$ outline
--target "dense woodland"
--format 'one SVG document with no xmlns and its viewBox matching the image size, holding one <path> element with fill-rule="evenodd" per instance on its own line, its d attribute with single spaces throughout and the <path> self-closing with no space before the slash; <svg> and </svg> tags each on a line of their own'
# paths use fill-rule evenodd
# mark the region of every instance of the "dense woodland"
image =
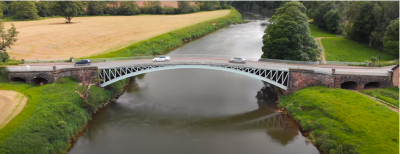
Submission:
<svg viewBox="0 0 400 154">
<path fill-rule="evenodd" d="M 304 20 L 299 21 L 298 19 L 306 15 L 308 19 L 311 19 L 311 23 L 315 25 L 319 28 L 330 32 L 367 45 L 372 48 L 394 55 L 399 55 L 399 1 L 305 1 L 301 2 L 305 8 L 296 5 L 297 9 L 301 10 L 299 14 L 294 14 L 290 17 L 281 17 L 286 19 L 285 23 L 294 22 L 297 27 L 297 30 L 305 26 Z M 295 48 L 296 43 L 294 35 L 286 37 L 278 37 L 273 40 L 275 45 L 268 48 L 263 48 L 263 52 L 269 49 L 271 51 L 276 51 L 276 53 L 272 53 L 268 56 L 264 54 L 263 58 L 272 58 L 298 60 L 307 60 L 314 61 L 316 58 L 309 57 L 304 53 Z M 237 5 L 251 9 L 271 9 L 280 10 L 275 8 L 278 4 L 278 2 L 234 2 L 233 5 L 237 7 Z M 283 26 L 283 20 L 281 24 L 279 24 L 277 19 L 271 19 L 273 25 L 282 26 L 281 31 L 296 34 L 304 38 L 308 38 L 308 35 L 296 30 L 289 26 Z M 283 50 L 276 45 L 278 44 L 282 45 L 282 43 L 286 44 L 287 48 L 291 48 L 284 51 L 295 49 L 297 56 L 279 56 L 278 49 Z M 267 29 L 264 38 L 264 44 L 266 44 L 266 38 L 271 39 L 267 34 L 272 33 L 268 28 L 273 29 L 274 26 L 270 25 Z M 284 8 L 284 3 L 292 3 L 287 1 L 280 3 L 279 8 Z M 274 16 L 279 16 L 278 10 Z M 299 56 L 300 53 L 304 56 Z M 294 5 L 290 8 L 293 9 Z"/>
</svg>

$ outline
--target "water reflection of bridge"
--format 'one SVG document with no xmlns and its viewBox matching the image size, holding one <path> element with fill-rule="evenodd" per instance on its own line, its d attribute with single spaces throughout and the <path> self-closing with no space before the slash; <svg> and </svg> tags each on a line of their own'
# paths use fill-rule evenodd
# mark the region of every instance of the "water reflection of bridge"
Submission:
<svg viewBox="0 0 400 154">
<path fill-rule="evenodd" d="M 252 128 L 256 127 L 273 128 L 278 128 L 282 129 L 285 127 L 285 123 L 280 112 L 276 112 L 276 113 L 271 114 L 258 118 L 235 124 L 241 128 Z"/>
</svg>

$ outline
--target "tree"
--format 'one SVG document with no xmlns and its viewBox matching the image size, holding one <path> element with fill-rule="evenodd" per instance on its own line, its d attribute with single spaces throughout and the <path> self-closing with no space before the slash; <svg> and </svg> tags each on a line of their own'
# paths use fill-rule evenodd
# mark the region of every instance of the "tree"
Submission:
<svg viewBox="0 0 400 154">
<path fill-rule="evenodd" d="M 121 1 L 119 9 L 119 14 L 124 15 L 131 15 L 140 14 L 140 9 L 138 5 L 135 1 Z"/>
<path fill-rule="evenodd" d="M 161 7 L 161 2 L 159 1 L 145 1 L 144 4 L 143 13 L 156 14 L 162 14 L 163 10 L 162 5 Z"/>
<path fill-rule="evenodd" d="M 180 9 L 181 13 L 189 13 L 191 9 L 190 8 L 190 2 L 188 1 L 178 1 L 178 8 Z"/>
<path fill-rule="evenodd" d="M 38 11 L 38 15 L 42 17 L 44 17 L 53 16 L 53 12 L 52 12 L 51 8 L 54 2 L 50 1 L 40 1 L 36 3 L 36 6 Z"/>
<path fill-rule="evenodd" d="M 289 2 L 285 3 L 282 7 L 278 8 L 275 13 L 270 20 L 271 23 L 267 28 L 263 37 L 263 45 L 262 50 L 264 53 L 261 58 L 281 59 L 292 60 L 315 61 L 319 55 L 319 51 L 317 49 L 317 45 L 314 39 L 310 34 L 310 31 L 308 25 L 308 20 L 306 14 L 306 9 L 301 2 Z"/>
<path fill-rule="evenodd" d="M 11 28 L 7 30 L 4 29 L 4 25 L 1 21 L 0 23 L 0 34 L 1 38 L 0 45 L 0 50 L 3 50 L 1 51 L 0 52 L 0 62 L 5 62 L 9 57 L 8 53 L 6 51 L 7 48 L 10 48 L 11 50 L 11 46 L 17 41 L 17 38 L 16 38 L 19 32 L 17 31 L 14 25 L 15 24 L 11 24 Z"/>
<path fill-rule="evenodd" d="M 374 6 L 376 5 L 376 2 L 368 1 L 361 1 L 353 4 L 359 5 L 357 10 L 355 10 L 355 16 L 353 20 L 352 19 L 352 24 L 348 33 L 349 38 L 356 41 L 364 43 L 369 43 L 371 47 L 372 43 L 371 34 L 374 30 L 376 25 L 375 18 L 374 14 L 373 13 Z"/>
<path fill-rule="evenodd" d="M 219 1 L 197 1 L 199 2 L 195 2 L 200 6 L 200 10 L 205 11 L 210 11 L 215 10 L 215 7 L 219 5 Z"/>
<path fill-rule="evenodd" d="M 105 12 L 106 14 L 115 15 L 119 14 L 118 2 L 116 1 L 112 1 L 107 4 L 110 6 L 106 7 Z"/>
<path fill-rule="evenodd" d="M 391 54 L 399 55 L 399 18 L 396 19 L 391 21 L 389 26 L 386 29 L 386 30 L 384 38 L 384 51 Z"/>
<path fill-rule="evenodd" d="M 326 2 L 321 2 L 318 6 L 313 13 L 313 23 L 319 28 L 323 29 L 327 29 L 327 28 L 324 17 L 326 13 L 332 9 L 335 9 L 335 6 L 333 2 L 325 1 Z"/>
<path fill-rule="evenodd" d="M 53 6 L 53 10 L 58 14 L 62 16 L 66 19 L 67 19 L 67 22 L 70 23 L 72 18 L 82 11 L 82 6 L 81 2 L 73 1 L 57 1 Z"/>
<path fill-rule="evenodd" d="M 338 12 L 332 9 L 326 13 L 323 18 L 324 18 L 326 26 L 328 31 L 332 33 L 337 33 L 337 31 L 339 27 L 340 20 L 340 16 L 339 16 Z"/>
<path fill-rule="evenodd" d="M 88 1 L 87 4 L 87 15 L 101 15 L 103 14 L 105 9 L 107 6 L 107 2 L 103 1 Z"/>
<path fill-rule="evenodd" d="M 16 12 L 14 16 L 15 18 L 20 19 L 35 19 L 39 18 L 38 13 L 38 11 L 36 7 L 35 2 L 29 1 L 20 1 L 22 2 L 18 2 L 18 4 L 16 8 Z"/>
</svg>

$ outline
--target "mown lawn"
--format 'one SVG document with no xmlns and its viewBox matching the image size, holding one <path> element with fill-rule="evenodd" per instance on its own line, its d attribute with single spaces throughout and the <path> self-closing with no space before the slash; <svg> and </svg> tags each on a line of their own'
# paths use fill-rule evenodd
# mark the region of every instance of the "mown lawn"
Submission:
<svg viewBox="0 0 400 154">
<path fill-rule="evenodd" d="M 316 37 L 336 37 L 336 35 L 320 29 L 316 26 L 311 24 L 309 24 L 309 27 L 311 32 L 311 36 Z"/>
<path fill-rule="evenodd" d="M 99 105 L 106 102 L 122 89 L 125 81 L 113 83 L 107 90 L 92 86 L 89 98 L 90 106 L 86 106 L 83 100 L 74 92 L 77 85 L 76 80 L 71 78 L 61 78 L 55 83 L 40 86 L 36 86 L 31 84 L 19 83 L 0 83 L 0 89 L 16 91 L 22 93 L 29 98 L 27 103 L 22 111 L 0 130 L 0 154 L 29 153 L 65 153 L 69 146 L 68 141 L 78 133 L 91 117 L 92 111 L 96 109 Z"/>
<path fill-rule="evenodd" d="M 325 38 L 321 40 L 325 50 L 326 61 L 334 61 L 355 62 L 361 62 L 370 61 L 372 56 L 377 56 L 382 55 L 381 60 L 382 61 L 388 61 L 396 59 L 398 59 L 398 57 L 396 56 L 384 53 L 372 48 L 369 48 L 367 45 L 363 44 L 344 38 L 339 37 L 337 38 Z"/>
<path fill-rule="evenodd" d="M 376 102 L 361 94 L 352 91 L 341 89 L 331 89 L 324 87 L 317 86 L 303 89 L 296 92 L 290 95 L 279 97 L 280 107 L 285 107 L 291 116 L 292 115 L 301 126 L 303 130 L 312 131 L 309 137 L 312 142 L 320 147 L 324 153 L 344 153 L 348 154 L 352 153 L 371 154 L 394 154 L 399 153 L 399 114 Z"/>
<path fill-rule="evenodd" d="M 360 92 L 371 96 L 389 103 L 393 105 L 398 108 L 399 106 L 399 88 L 397 87 L 389 87 L 387 88 L 380 89 L 368 90 L 364 90 L 360 91 Z"/>
</svg>

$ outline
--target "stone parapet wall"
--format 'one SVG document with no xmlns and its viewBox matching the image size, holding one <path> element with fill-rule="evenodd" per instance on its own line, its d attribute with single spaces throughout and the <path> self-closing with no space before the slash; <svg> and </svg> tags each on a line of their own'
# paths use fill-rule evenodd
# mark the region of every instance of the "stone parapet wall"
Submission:
<svg viewBox="0 0 400 154">
<path fill-rule="evenodd" d="M 400 87 L 399 82 L 399 67 L 397 66 L 393 71 L 393 75 L 392 79 L 394 87 L 395 86 Z"/>
<path fill-rule="evenodd" d="M 288 89 L 285 93 L 291 93 L 306 87 L 321 85 L 319 86 L 333 87 L 334 85 L 334 77 L 331 75 L 319 73 L 315 73 L 314 70 L 308 70 L 294 69 L 290 69 L 289 72 L 289 81 Z"/>
</svg>

